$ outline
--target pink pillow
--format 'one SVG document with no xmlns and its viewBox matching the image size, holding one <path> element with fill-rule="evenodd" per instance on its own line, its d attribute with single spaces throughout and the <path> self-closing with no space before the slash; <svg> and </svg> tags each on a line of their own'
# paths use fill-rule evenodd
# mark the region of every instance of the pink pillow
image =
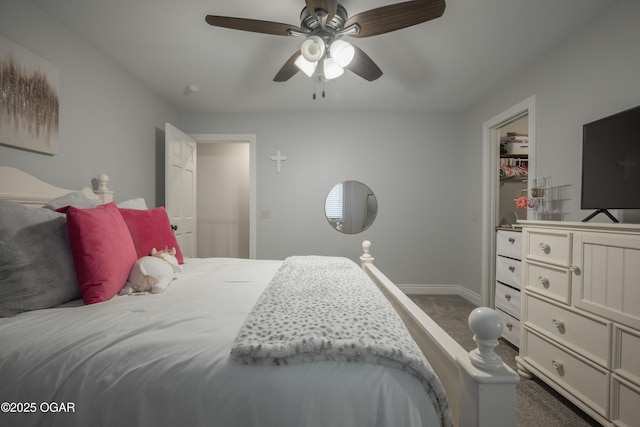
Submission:
<svg viewBox="0 0 640 427">
<path fill-rule="evenodd" d="M 138 258 L 145 256 L 149 256 L 153 247 L 158 250 L 175 248 L 176 252 L 175 256 L 179 263 L 183 265 L 184 261 L 181 251 L 171 227 L 168 215 L 164 207 L 159 207 L 147 210 L 127 209 L 121 208 L 120 211 L 130 231 L 136 250 Z"/>
<path fill-rule="evenodd" d="M 126 224 L 114 202 L 91 209 L 81 209 L 70 206 L 66 213 L 68 234 L 81 293 L 85 304 L 92 304 L 108 300 L 118 293 L 125 285 L 130 271 L 137 258 L 134 244 Z"/>
</svg>

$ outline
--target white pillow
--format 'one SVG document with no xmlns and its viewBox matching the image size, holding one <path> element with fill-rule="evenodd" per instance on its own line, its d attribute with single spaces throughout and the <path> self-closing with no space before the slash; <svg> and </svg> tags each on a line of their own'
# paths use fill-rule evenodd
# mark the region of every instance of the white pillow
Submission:
<svg viewBox="0 0 640 427">
<path fill-rule="evenodd" d="M 143 198 L 137 198 L 128 200 L 120 202 L 116 204 L 118 208 L 133 209 L 142 210 L 146 210 L 148 209 L 145 201 Z"/>
<path fill-rule="evenodd" d="M 88 208 L 93 208 L 97 207 L 101 202 L 97 199 L 89 199 L 83 191 L 77 190 L 79 191 L 74 191 L 54 199 L 45 204 L 43 208 L 49 209 L 55 211 L 56 209 L 63 208 L 68 206 L 72 206 L 83 209 Z"/>
</svg>

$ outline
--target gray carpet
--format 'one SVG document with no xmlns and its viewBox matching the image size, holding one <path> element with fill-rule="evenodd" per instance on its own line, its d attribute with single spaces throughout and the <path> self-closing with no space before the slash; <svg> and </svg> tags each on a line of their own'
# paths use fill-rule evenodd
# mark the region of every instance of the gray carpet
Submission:
<svg viewBox="0 0 640 427">
<path fill-rule="evenodd" d="M 560 426 L 565 427 L 600 426 L 598 423 L 546 385 L 537 379 L 527 380 L 521 378 L 516 388 L 516 426 L 529 427 L 541 426 L 548 427 Z M 467 323 L 468 314 L 476 307 L 462 297 L 450 295 L 409 295 L 410 298 L 465 349 L 470 351 L 476 347 Z M 507 365 L 516 370 L 515 357 L 518 353 L 516 348 L 501 339 L 495 351 Z"/>
</svg>

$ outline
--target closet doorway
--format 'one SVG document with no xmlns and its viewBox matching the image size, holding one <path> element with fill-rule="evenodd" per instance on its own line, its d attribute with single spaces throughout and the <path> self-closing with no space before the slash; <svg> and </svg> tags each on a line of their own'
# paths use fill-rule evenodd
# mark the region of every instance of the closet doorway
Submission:
<svg viewBox="0 0 640 427">
<path fill-rule="evenodd" d="M 500 134 L 499 171 L 498 216 L 498 225 L 508 227 L 516 223 L 518 219 L 527 219 L 527 209 L 514 202 L 519 197 L 526 194 L 528 178 L 529 150 L 528 135 L 529 130 L 528 126 L 529 118 L 528 111 L 521 116 L 515 117 L 511 121 L 499 127 Z"/>
<path fill-rule="evenodd" d="M 516 193 L 511 192 L 527 188 L 531 180 L 535 178 L 535 132 L 536 126 L 535 103 L 534 95 L 489 120 L 483 124 L 483 174 L 482 217 L 481 294 L 482 305 L 490 307 L 494 306 L 495 290 L 494 284 L 495 278 L 496 228 L 501 222 L 504 216 L 509 216 L 509 220 L 514 220 L 511 211 L 517 212 L 515 206 Z M 514 181 L 515 188 L 510 186 L 501 193 L 502 183 L 500 177 L 500 142 L 503 132 L 508 130 L 510 126 L 518 126 L 518 130 L 512 131 L 528 135 L 527 183 Z M 519 121 L 526 117 L 526 125 L 523 129 Z M 517 219 L 527 219 L 525 214 L 521 211 Z"/>
<path fill-rule="evenodd" d="M 197 174 L 197 251 L 198 257 L 256 258 L 255 245 L 255 211 L 255 135 L 234 135 L 200 134 L 191 136 L 197 141 L 197 162 L 199 167 Z"/>
</svg>

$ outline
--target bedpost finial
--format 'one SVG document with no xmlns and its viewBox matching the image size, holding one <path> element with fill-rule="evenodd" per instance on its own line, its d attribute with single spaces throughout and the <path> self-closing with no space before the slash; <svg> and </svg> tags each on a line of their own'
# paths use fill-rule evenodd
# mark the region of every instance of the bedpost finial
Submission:
<svg viewBox="0 0 640 427">
<path fill-rule="evenodd" d="M 105 174 L 101 174 L 97 179 L 97 189 L 93 191 L 98 197 L 102 203 L 108 203 L 113 201 L 113 192 L 108 188 L 109 176 Z M 95 185 L 94 181 L 91 183 Z"/>
<path fill-rule="evenodd" d="M 370 254 L 371 242 L 367 240 L 364 240 L 362 244 L 363 254 L 360 258 L 363 264 L 369 264 L 373 263 L 374 259 L 374 257 Z"/>
<path fill-rule="evenodd" d="M 490 371 L 496 371 L 502 368 L 504 364 L 501 358 L 494 352 L 494 348 L 498 345 L 498 339 L 501 335 L 504 327 L 501 317 L 493 309 L 486 307 L 478 307 L 471 312 L 468 320 L 469 326 L 474 334 L 473 338 L 479 347 L 469 353 L 469 357 L 472 364 L 479 368 Z"/>
<path fill-rule="evenodd" d="M 103 174 L 99 176 L 98 181 L 98 190 L 103 191 L 109 191 L 108 184 L 109 180 L 109 176 L 105 174 Z"/>
</svg>

